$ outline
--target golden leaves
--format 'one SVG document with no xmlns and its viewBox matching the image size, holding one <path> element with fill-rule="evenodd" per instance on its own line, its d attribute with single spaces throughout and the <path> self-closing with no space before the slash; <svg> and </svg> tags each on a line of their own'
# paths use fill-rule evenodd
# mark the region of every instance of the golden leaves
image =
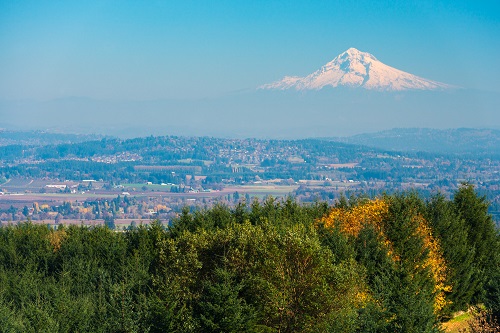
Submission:
<svg viewBox="0 0 500 333">
<path fill-rule="evenodd" d="M 428 255 L 425 261 L 423 268 L 429 267 L 432 273 L 435 284 L 434 290 L 435 294 L 434 310 L 437 313 L 452 302 L 446 299 L 446 292 L 450 292 L 452 288 L 451 286 L 446 284 L 446 272 L 447 268 L 438 239 L 434 238 L 432 234 L 432 230 L 429 226 L 427 221 L 420 215 L 416 215 L 413 220 L 417 225 L 416 233 L 420 236 L 424 243 L 424 249 L 428 250 Z"/>
<path fill-rule="evenodd" d="M 383 199 L 375 199 L 362 204 L 360 204 L 349 209 L 339 208 L 333 208 L 330 212 L 328 216 L 321 221 L 326 228 L 333 228 L 337 224 L 339 225 L 341 232 L 353 236 L 357 236 L 363 227 L 368 224 L 373 226 L 377 231 L 381 232 L 382 228 L 382 222 L 385 216 L 388 212 L 389 205 Z"/>
<path fill-rule="evenodd" d="M 67 235 L 66 231 L 63 229 L 61 230 L 53 231 L 48 234 L 48 238 L 54 252 L 57 252 L 60 248 L 62 244 L 62 242 L 66 239 Z"/>
<path fill-rule="evenodd" d="M 319 221 L 326 229 L 331 228 L 338 227 L 341 233 L 351 236 L 357 237 L 362 229 L 367 226 L 373 227 L 388 250 L 387 255 L 395 262 L 401 260 L 391 241 L 387 235 L 386 224 L 390 206 L 390 202 L 383 199 L 378 198 L 347 208 L 334 207 L 328 215 Z M 415 269 L 421 271 L 427 269 L 431 271 L 435 286 L 434 289 L 435 298 L 434 303 L 434 309 L 436 314 L 451 302 L 446 299 L 446 293 L 451 291 L 451 286 L 446 284 L 446 265 L 439 242 L 432 234 L 432 230 L 429 226 L 428 222 L 419 214 L 415 211 L 413 214 L 412 223 L 414 223 L 415 231 L 414 235 L 422 239 L 423 243 L 422 251 L 426 251 L 427 255 L 423 265 L 415 264 Z"/>
</svg>

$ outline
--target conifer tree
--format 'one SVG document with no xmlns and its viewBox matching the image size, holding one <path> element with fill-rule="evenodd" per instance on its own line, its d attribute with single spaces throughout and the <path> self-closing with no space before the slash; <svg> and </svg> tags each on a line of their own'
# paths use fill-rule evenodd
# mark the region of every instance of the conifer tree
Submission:
<svg viewBox="0 0 500 333">
<path fill-rule="evenodd" d="M 466 310 L 468 306 L 471 302 L 474 291 L 474 282 L 472 278 L 473 270 L 474 249 L 468 244 L 468 228 L 465 221 L 455 209 L 453 202 L 446 200 L 443 195 L 437 194 L 430 199 L 426 205 L 425 216 L 439 240 L 447 266 L 447 279 L 452 288 L 448 297 L 451 303 L 447 309 L 448 312 L 462 310 Z"/>
<path fill-rule="evenodd" d="M 396 316 L 391 331 L 398 332 L 432 332 L 437 331 L 437 319 L 435 311 L 435 289 L 436 281 L 434 281 L 431 269 L 427 264 L 429 249 L 425 247 L 424 240 L 418 231 L 419 225 L 415 221 L 416 214 L 423 205 L 422 199 L 413 193 L 408 194 L 395 195 L 389 198 L 390 202 L 388 216 L 384 223 L 385 232 L 392 245 L 395 257 L 395 273 L 391 288 L 394 294 L 392 307 Z"/>
<path fill-rule="evenodd" d="M 242 289 L 244 285 L 236 281 L 234 273 L 224 268 L 216 268 L 213 273 L 213 281 L 208 279 L 203 282 L 203 293 L 200 299 L 197 303 L 197 316 L 200 323 L 201 330 L 208 333 L 213 332 L 225 332 L 229 333 L 248 332 L 255 324 L 256 314 L 252 306 L 248 305 L 240 295 Z"/>
<path fill-rule="evenodd" d="M 453 201 L 457 210 L 466 223 L 468 234 L 468 243 L 474 254 L 473 265 L 473 271 L 471 289 L 473 293 L 471 301 L 475 304 L 485 301 L 485 287 L 489 280 L 491 279 L 498 264 L 498 257 L 496 254 L 498 251 L 497 231 L 495 225 L 491 216 L 488 212 L 488 203 L 485 196 L 479 196 L 475 191 L 473 185 L 465 183 L 464 182 L 455 195 Z"/>
</svg>

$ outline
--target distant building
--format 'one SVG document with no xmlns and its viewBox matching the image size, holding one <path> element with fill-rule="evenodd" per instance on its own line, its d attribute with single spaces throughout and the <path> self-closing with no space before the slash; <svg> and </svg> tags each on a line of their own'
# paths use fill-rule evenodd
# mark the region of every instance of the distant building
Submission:
<svg viewBox="0 0 500 333">
<path fill-rule="evenodd" d="M 49 184 L 45 186 L 49 188 L 54 188 L 63 190 L 66 189 L 67 185 L 50 184 Z"/>
</svg>

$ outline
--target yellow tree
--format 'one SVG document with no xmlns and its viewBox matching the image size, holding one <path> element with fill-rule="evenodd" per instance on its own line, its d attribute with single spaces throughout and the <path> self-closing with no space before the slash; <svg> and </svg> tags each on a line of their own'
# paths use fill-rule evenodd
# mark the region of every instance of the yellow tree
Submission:
<svg viewBox="0 0 500 333">
<path fill-rule="evenodd" d="M 343 233 L 351 237 L 355 240 L 363 229 L 368 227 L 374 230 L 386 249 L 388 255 L 394 263 L 402 260 L 400 250 L 394 246 L 394 240 L 389 236 L 395 234 L 389 230 L 393 225 L 387 222 L 395 217 L 390 216 L 391 201 L 389 197 L 371 200 L 367 200 L 350 207 L 334 207 L 329 214 L 318 222 L 326 228 L 337 228 Z M 451 286 L 446 284 L 446 264 L 442 254 L 438 239 L 433 236 L 432 231 L 427 222 L 415 209 L 411 209 L 409 221 L 411 225 L 411 236 L 421 240 L 420 257 L 426 258 L 421 262 L 416 260 L 413 265 L 413 270 L 420 271 L 430 270 L 434 285 L 434 310 L 437 315 L 449 302 L 446 298 L 446 293 L 451 291 Z"/>
</svg>

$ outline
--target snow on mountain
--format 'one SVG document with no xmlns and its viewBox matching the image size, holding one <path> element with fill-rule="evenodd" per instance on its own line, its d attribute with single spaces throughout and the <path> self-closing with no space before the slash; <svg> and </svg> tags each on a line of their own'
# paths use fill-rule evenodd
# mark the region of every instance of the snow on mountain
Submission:
<svg viewBox="0 0 500 333">
<path fill-rule="evenodd" d="M 275 89 L 284 90 L 288 89 L 305 90 L 319 90 L 326 86 L 338 87 L 339 86 L 344 86 L 356 88 L 361 87 L 366 89 L 384 91 L 421 90 L 442 90 L 456 88 L 447 84 L 422 78 L 386 65 L 375 58 L 372 54 L 360 51 L 354 48 L 350 48 L 322 67 L 313 73 L 305 77 L 289 76 L 285 76 L 282 80 L 260 86 L 259 89 Z"/>
</svg>

